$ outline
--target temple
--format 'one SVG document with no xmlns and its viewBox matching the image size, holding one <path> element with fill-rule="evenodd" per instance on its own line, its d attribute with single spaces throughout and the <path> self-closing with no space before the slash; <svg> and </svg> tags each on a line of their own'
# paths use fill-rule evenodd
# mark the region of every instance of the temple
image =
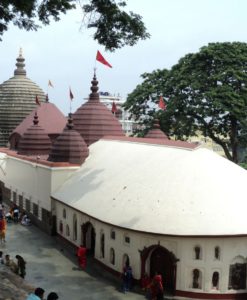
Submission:
<svg viewBox="0 0 247 300">
<path fill-rule="evenodd" d="M 38 91 L 41 98 L 45 95 L 39 88 L 25 77 L 22 54 L 20 54 L 15 76 L 0 86 L 0 112 L 6 106 L 6 114 L 13 110 L 14 121 L 11 125 L 2 123 L 8 132 L 5 138 L 4 146 L 9 140 L 9 147 L 0 148 L 0 199 L 10 205 L 17 205 L 21 211 L 25 210 L 32 222 L 49 234 L 60 237 L 76 249 L 81 244 L 85 246 L 92 257 L 109 272 L 117 276 L 121 273 L 124 265 L 128 263 L 132 266 L 134 279 L 139 284 L 145 273 L 152 277 L 158 272 L 162 274 L 165 293 L 177 299 L 247 299 L 246 272 L 247 243 L 246 202 L 246 193 L 247 171 L 235 164 L 198 144 L 171 140 L 160 128 L 158 120 L 154 120 L 153 127 L 144 138 L 126 137 L 117 118 L 99 100 L 98 81 L 94 72 L 89 99 L 66 119 L 53 104 L 44 102 L 38 107 L 29 105 Z M 23 87 L 15 94 L 11 92 L 16 85 L 8 83 L 21 81 L 29 83 L 24 90 L 30 96 L 26 96 L 28 110 L 19 117 L 18 110 L 6 105 L 8 96 L 14 105 L 18 106 Z"/>
</svg>

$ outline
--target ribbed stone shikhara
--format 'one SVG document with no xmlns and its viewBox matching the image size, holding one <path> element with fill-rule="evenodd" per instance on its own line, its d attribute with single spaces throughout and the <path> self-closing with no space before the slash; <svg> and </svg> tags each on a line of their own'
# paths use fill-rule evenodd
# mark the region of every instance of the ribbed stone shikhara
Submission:
<svg viewBox="0 0 247 300">
<path fill-rule="evenodd" d="M 81 135 L 85 141 L 87 145 L 91 145 L 93 143 L 97 141 L 104 136 L 124 136 L 121 125 L 115 116 L 111 112 L 104 104 L 100 102 L 99 98 L 98 87 L 98 82 L 95 73 L 92 82 L 91 90 L 92 92 L 89 96 L 89 100 L 79 108 L 77 110 L 73 115 L 74 129 L 78 131 Z"/>
<path fill-rule="evenodd" d="M 50 153 L 51 147 L 51 141 L 48 135 L 43 128 L 39 125 L 38 124 L 39 122 L 37 113 L 36 111 L 34 118 L 33 123 L 24 133 L 21 139 L 20 140 L 18 150 L 18 154 L 31 156 L 34 155 L 47 155 Z"/>
<path fill-rule="evenodd" d="M 168 139 L 167 135 L 160 129 L 159 120 L 157 119 L 154 120 L 153 128 L 150 129 L 146 135 L 145 138 L 162 139 Z"/>
<path fill-rule="evenodd" d="M 45 102 L 45 95 L 41 88 L 35 83 L 26 77 L 26 71 L 24 68 L 25 64 L 24 63 L 25 60 L 22 55 L 22 51 L 20 49 L 19 57 L 17 58 L 16 69 L 14 72 L 14 77 L 11 78 L 4 82 L 0 86 L 0 146 L 4 147 L 7 145 L 9 136 L 13 130 L 26 116 L 30 114 L 33 109 L 35 109 L 36 105 L 35 100 L 37 94 L 40 102 Z"/>
<path fill-rule="evenodd" d="M 87 146 L 84 140 L 81 136 L 79 132 L 73 130 L 73 123 L 72 116 L 70 113 L 69 116 L 67 126 L 61 134 L 57 138 L 54 143 L 50 154 L 47 161 L 60 162 L 68 162 L 72 164 L 82 164 L 89 155 L 89 151 Z"/>
</svg>

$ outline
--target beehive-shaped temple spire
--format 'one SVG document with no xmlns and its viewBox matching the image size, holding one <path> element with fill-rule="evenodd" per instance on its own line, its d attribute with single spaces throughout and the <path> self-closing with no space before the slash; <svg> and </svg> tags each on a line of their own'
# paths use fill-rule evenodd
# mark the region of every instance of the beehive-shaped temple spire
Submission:
<svg viewBox="0 0 247 300">
<path fill-rule="evenodd" d="M 39 124 L 38 116 L 36 111 L 34 116 L 33 125 L 30 126 L 24 133 L 21 139 L 20 140 L 18 148 L 18 154 L 25 155 L 48 155 L 51 149 L 51 141 L 49 137 L 45 131 Z"/>
<path fill-rule="evenodd" d="M 22 49 L 20 49 L 19 55 L 16 60 L 16 68 L 14 71 L 14 76 L 4 82 L 0 86 L 0 126 L 1 130 L 0 139 L 0 146 L 6 146 L 10 135 L 15 128 L 22 122 L 24 118 L 30 114 L 36 107 L 35 99 L 37 95 L 40 102 L 45 102 L 45 97 L 44 93 L 40 87 L 35 83 L 26 77 L 26 70 L 24 69 L 25 65 L 25 60 L 23 56 Z"/>
<path fill-rule="evenodd" d="M 158 119 L 154 119 L 153 128 L 149 130 L 145 137 L 145 138 L 162 139 L 168 139 L 167 135 L 160 129 L 159 121 Z"/>
<path fill-rule="evenodd" d="M 72 164 L 82 164 L 88 156 L 89 152 L 88 148 L 84 140 L 81 136 L 77 131 L 73 130 L 73 123 L 72 116 L 70 113 L 69 116 L 67 126 L 61 134 L 57 138 L 54 143 L 50 154 L 48 158 L 49 161 L 58 162 L 68 162 Z"/>
<path fill-rule="evenodd" d="M 73 115 L 74 125 L 74 129 L 78 131 L 84 139 L 87 145 L 89 145 L 95 142 L 104 136 L 108 135 L 115 136 L 124 136 L 121 125 L 115 116 L 111 112 L 104 104 L 100 102 L 99 98 L 98 87 L 98 83 L 95 72 L 92 82 L 91 91 L 92 91 L 87 102 L 80 107 Z"/>
</svg>

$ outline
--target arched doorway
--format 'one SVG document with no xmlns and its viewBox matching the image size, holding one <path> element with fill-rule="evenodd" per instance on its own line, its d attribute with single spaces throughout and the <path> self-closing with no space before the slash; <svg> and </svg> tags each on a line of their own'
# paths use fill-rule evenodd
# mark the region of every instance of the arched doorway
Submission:
<svg viewBox="0 0 247 300">
<path fill-rule="evenodd" d="M 87 248 L 89 254 L 90 254 L 94 255 L 95 251 L 95 236 L 96 236 L 94 227 L 93 226 L 90 222 L 86 222 L 88 223 L 83 224 L 81 230 L 82 228 L 82 245 Z"/>
<path fill-rule="evenodd" d="M 152 279 L 154 275 L 158 273 L 162 275 L 165 293 L 174 294 L 176 289 L 176 264 L 178 260 L 173 253 L 169 251 L 165 248 L 161 246 L 157 245 L 153 245 L 141 251 L 142 270 L 141 271 L 142 277 L 146 271 Z"/>
</svg>

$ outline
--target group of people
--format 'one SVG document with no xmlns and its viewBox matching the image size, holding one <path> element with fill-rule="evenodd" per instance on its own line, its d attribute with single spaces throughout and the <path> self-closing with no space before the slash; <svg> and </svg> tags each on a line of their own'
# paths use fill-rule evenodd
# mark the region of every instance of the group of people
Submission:
<svg viewBox="0 0 247 300">
<path fill-rule="evenodd" d="M 12 222 L 16 223 L 20 222 L 21 224 L 26 226 L 31 225 L 31 221 L 26 212 L 24 211 L 23 210 L 20 214 L 19 208 L 15 205 L 13 207 L 12 206 L 6 214 L 5 212 L 5 217 L 8 223 Z"/>
<path fill-rule="evenodd" d="M 19 210 L 19 209 L 15 204 L 13 207 L 12 206 L 8 212 L 5 212 L 5 208 L 3 204 L 0 204 L 0 243 L 6 243 L 6 235 L 7 223 L 8 223 L 12 222 L 17 223 L 20 221 L 22 225 L 27 226 L 31 225 L 31 221 L 25 211 L 23 211 L 20 215 Z"/>
<path fill-rule="evenodd" d="M 44 298 L 45 290 L 42 288 L 39 287 L 35 289 L 34 293 L 29 294 L 27 298 L 25 299 L 28 300 L 44 300 Z M 59 299 L 58 294 L 54 292 L 50 292 L 47 297 L 47 300 L 55 300 Z"/>
<path fill-rule="evenodd" d="M 142 289 L 145 293 L 146 298 L 149 300 L 160 300 L 164 299 L 164 289 L 163 284 L 162 275 L 158 273 L 151 279 L 148 275 L 149 274 L 145 273 L 141 281 Z"/>
<path fill-rule="evenodd" d="M 26 273 L 26 263 L 22 256 L 18 255 L 15 256 L 16 260 L 16 262 L 12 259 L 11 259 L 9 254 L 7 254 L 4 256 L 2 251 L 0 251 L 0 264 L 3 264 L 7 266 L 13 272 L 23 278 L 25 277 Z"/>
</svg>

